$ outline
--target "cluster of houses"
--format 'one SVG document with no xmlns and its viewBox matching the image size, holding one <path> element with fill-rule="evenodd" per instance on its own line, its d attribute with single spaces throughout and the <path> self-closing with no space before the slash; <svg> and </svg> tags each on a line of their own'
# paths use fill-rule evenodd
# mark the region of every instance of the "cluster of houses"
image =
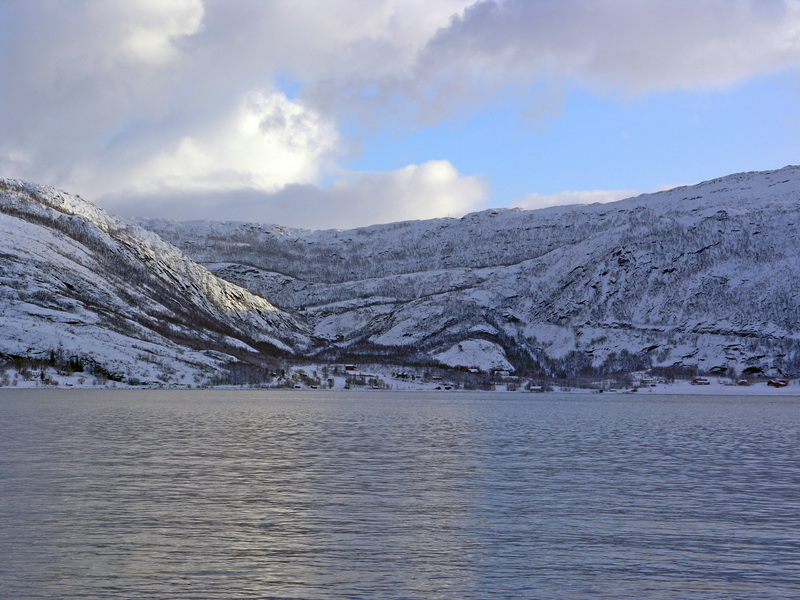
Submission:
<svg viewBox="0 0 800 600">
<path fill-rule="evenodd" d="M 302 372 L 293 374 L 291 385 L 296 388 L 307 387 L 314 389 L 321 387 L 333 388 L 335 383 L 332 374 L 347 375 L 346 389 L 352 385 L 360 387 L 366 386 L 375 389 L 386 389 L 390 387 L 377 375 L 368 375 L 363 373 L 357 364 L 341 364 L 333 367 L 333 373 L 321 379 L 316 377 L 316 370 L 313 378 L 307 376 Z M 466 370 L 473 374 L 487 374 L 491 376 L 491 383 L 484 381 L 490 388 L 485 387 L 480 389 L 494 389 L 494 384 L 505 383 L 509 391 L 543 392 L 550 390 L 550 386 L 536 384 L 542 382 L 526 381 L 513 375 L 511 371 L 503 369 L 493 369 L 487 372 L 474 367 Z M 393 371 L 390 378 L 400 381 L 418 381 L 435 385 L 432 389 L 439 390 L 461 389 L 459 384 L 447 381 L 443 377 L 426 372 L 422 375 L 408 371 Z M 633 391 L 644 388 L 652 388 L 668 382 L 662 377 L 646 376 L 642 374 L 632 382 Z M 790 385 L 787 379 L 772 379 L 767 382 L 770 387 L 781 388 Z M 691 385 L 704 386 L 711 385 L 711 381 L 706 377 L 697 377 L 691 380 Z M 608 382 L 603 381 L 594 383 L 602 391 L 618 391 L 608 387 Z M 743 386 L 750 385 L 751 381 L 747 379 L 739 379 L 728 384 Z M 467 384 L 463 384 L 465 389 L 475 389 Z"/>
<path fill-rule="evenodd" d="M 789 383 L 787 379 L 770 379 L 767 383 L 768 386 L 778 388 L 788 387 Z M 691 382 L 692 385 L 710 385 L 710 381 L 706 378 L 702 377 L 696 377 Z M 740 379 L 735 382 L 737 386 L 750 386 L 752 382 L 747 379 Z"/>
</svg>

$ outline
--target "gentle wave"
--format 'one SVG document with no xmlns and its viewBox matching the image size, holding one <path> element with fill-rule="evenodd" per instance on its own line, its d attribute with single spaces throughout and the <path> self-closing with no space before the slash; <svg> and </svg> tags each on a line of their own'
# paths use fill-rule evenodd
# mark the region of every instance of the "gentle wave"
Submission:
<svg viewBox="0 0 800 600">
<path fill-rule="evenodd" d="M 61 392 L 29 390 L 0 394 L 0 598 L 618 598 L 657 599 L 789 598 L 800 588 L 800 400 L 779 398 L 608 397 L 559 395 L 248 392 Z"/>
</svg>

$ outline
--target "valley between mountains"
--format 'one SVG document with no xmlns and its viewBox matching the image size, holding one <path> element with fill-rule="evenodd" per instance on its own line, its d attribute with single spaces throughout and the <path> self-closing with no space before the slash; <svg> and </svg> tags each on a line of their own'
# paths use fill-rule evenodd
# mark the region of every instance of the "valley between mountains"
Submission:
<svg viewBox="0 0 800 600">
<path fill-rule="evenodd" d="M 675 376 L 716 375 L 734 378 L 800 377 L 800 166 L 771 171 L 736 174 L 695 185 L 606 204 L 555 207 L 541 210 L 493 209 L 459 218 L 394 223 L 351 230 L 314 231 L 251 223 L 217 222 L 123 221 L 80 198 L 52 188 L 14 180 L 0 180 L 0 356 L 7 368 L 45 376 L 46 369 L 67 370 L 125 385 L 194 386 L 234 384 L 295 385 L 285 374 L 304 365 L 370 365 L 373 371 L 435 374 L 463 385 L 486 385 L 493 373 L 527 382 L 585 384 L 630 378 L 631 373 Z"/>
</svg>

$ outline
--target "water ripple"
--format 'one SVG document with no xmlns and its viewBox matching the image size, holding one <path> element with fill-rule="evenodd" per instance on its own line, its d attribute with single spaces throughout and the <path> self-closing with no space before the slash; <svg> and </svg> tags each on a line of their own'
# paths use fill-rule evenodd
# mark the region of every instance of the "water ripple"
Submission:
<svg viewBox="0 0 800 600">
<path fill-rule="evenodd" d="M 790 598 L 800 589 L 800 400 L 753 398 L 602 398 L 492 394 L 325 394 L 233 392 L 62 392 L 21 390 L 0 395 L 0 598 L 616 598 L 661 599 Z"/>
</svg>

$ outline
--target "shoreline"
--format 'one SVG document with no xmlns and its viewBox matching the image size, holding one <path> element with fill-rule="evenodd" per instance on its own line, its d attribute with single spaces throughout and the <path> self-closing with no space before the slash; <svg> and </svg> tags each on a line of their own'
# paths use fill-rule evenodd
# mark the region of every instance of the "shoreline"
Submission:
<svg viewBox="0 0 800 600">
<path fill-rule="evenodd" d="M 336 386 L 332 388 L 314 388 L 305 386 L 298 388 L 241 385 L 199 386 L 137 386 L 119 382 L 109 382 L 104 385 L 97 385 L 87 382 L 80 384 L 68 377 L 63 377 L 58 385 L 43 384 L 37 380 L 19 381 L 17 385 L 0 386 L 0 394 L 7 390 L 36 390 L 67 391 L 73 390 L 132 391 L 194 391 L 207 392 L 220 391 L 312 393 L 378 393 L 473 394 L 499 394 L 513 396 L 570 395 L 625 396 L 631 397 L 644 396 L 739 396 L 800 398 L 800 382 L 792 380 L 787 387 L 778 388 L 769 386 L 766 381 L 754 383 L 746 386 L 712 382 L 707 385 L 695 385 L 688 381 L 677 381 L 673 383 L 660 383 L 647 388 L 621 389 L 611 391 L 586 388 L 554 386 L 553 390 L 544 392 L 519 389 L 508 391 L 503 384 L 498 384 L 494 390 L 436 389 L 437 384 L 413 384 L 402 382 L 388 389 L 375 389 L 367 387 L 352 387 Z"/>
</svg>

